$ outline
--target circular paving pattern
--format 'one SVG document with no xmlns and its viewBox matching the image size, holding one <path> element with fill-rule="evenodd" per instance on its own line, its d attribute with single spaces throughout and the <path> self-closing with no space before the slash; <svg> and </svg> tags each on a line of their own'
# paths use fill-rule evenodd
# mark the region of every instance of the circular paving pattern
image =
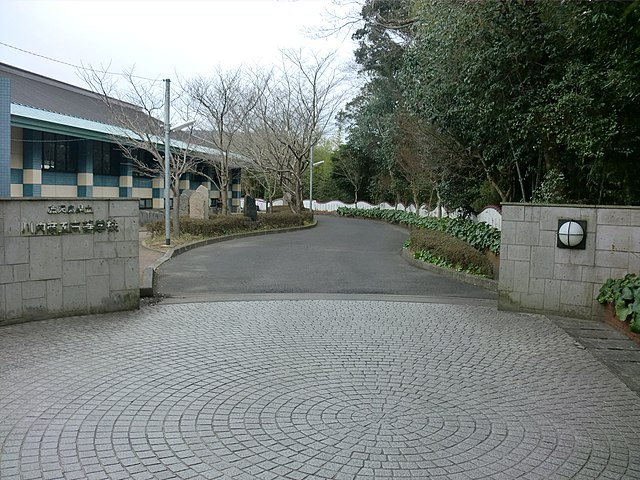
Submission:
<svg viewBox="0 0 640 480">
<path fill-rule="evenodd" d="M 483 307 L 410 303 L 302 300 L 298 301 L 157 305 L 138 312 L 54 320 L 0 328 L 0 479 L 48 478 L 227 478 L 231 479 L 374 478 L 407 477 L 453 479 L 640 478 L 640 410 L 638 397 L 587 352 L 575 348 L 572 340 L 544 317 L 506 313 Z"/>
</svg>

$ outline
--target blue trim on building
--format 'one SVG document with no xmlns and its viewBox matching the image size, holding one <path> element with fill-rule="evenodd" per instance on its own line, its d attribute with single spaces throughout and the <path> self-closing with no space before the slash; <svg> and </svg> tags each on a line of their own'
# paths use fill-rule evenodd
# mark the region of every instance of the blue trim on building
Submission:
<svg viewBox="0 0 640 480">
<path fill-rule="evenodd" d="M 24 184 L 23 187 L 23 196 L 26 197 L 37 197 L 37 198 L 41 197 L 41 185 L 28 184 Z"/>
<path fill-rule="evenodd" d="M 152 188 L 152 184 L 153 180 L 151 178 L 147 177 L 142 177 L 134 176 L 133 179 L 133 187 L 138 188 Z"/>
<path fill-rule="evenodd" d="M 126 162 L 120 164 L 120 176 L 133 176 L 133 165 L 130 163 Z"/>
<path fill-rule="evenodd" d="M 22 184 L 23 182 L 23 171 L 22 169 L 18 169 L 12 168 L 11 171 L 10 176 L 11 180 L 10 180 L 12 184 Z"/>
<path fill-rule="evenodd" d="M 164 196 L 164 188 L 153 188 L 152 191 L 152 198 L 163 198 Z"/>
<path fill-rule="evenodd" d="M 80 142 L 79 141 L 78 152 L 78 173 L 93 173 L 93 152 L 91 147 L 92 143 L 89 141 L 85 140 Z"/>
<path fill-rule="evenodd" d="M 0 78 L 0 198 L 5 197 L 10 197 L 11 193 L 11 175 L 10 171 L 11 159 L 11 127 L 10 123 L 11 115 L 11 81 L 7 78 Z"/>
<path fill-rule="evenodd" d="M 44 170 L 42 173 L 42 185 L 58 185 L 77 186 L 77 174 L 69 172 L 53 172 Z"/>
<path fill-rule="evenodd" d="M 128 198 L 132 197 L 132 188 L 130 187 L 119 187 L 119 197 L 122 198 Z"/>
<path fill-rule="evenodd" d="M 38 170 L 42 169 L 42 132 L 29 129 L 23 129 L 23 169 Z"/>
<path fill-rule="evenodd" d="M 119 176 L 93 175 L 93 185 L 97 187 L 119 187 Z"/>
<path fill-rule="evenodd" d="M 91 198 L 93 195 L 93 187 L 91 186 L 84 186 L 78 185 L 77 188 L 77 196 L 81 198 Z"/>
</svg>

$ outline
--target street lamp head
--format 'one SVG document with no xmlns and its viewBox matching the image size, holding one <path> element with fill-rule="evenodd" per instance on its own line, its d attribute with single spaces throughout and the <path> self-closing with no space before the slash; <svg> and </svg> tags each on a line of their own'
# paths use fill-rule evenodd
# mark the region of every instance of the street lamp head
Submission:
<svg viewBox="0 0 640 480">
<path fill-rule="evenodd" d="M 190 120 L 188 121 L 183 123 L 176 126 L 170 128 L 170 132 L 173 132 L 185 129 L 190 127 L 194 125 L 195 124 L 195 120 Z"/>
</svg>

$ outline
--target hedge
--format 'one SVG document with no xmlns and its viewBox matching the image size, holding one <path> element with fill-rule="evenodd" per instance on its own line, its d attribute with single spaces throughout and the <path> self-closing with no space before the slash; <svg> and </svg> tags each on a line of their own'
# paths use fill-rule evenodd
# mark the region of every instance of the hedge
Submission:
<svg viewBox="0 0 640 480">
<path fill-rule="evenodd" d="M 454 237 L 445 232 L 427 229 L 412 228 L 409 239 L 406 245 L 414 255 L 415 258 L 419 258 L 435 264 L 488 277 L 494 276 L 492 266 L 487 257 L 464 241 Z"/>
<path fill-rule="evenodd" d="M 255 222 L 243 215 L 219 215 L 206 220 L 181 217 L 180 221 L 181 233 L 210 238 L 251 231 L 301 226 L 313 220 L 312 212 L 306 212 L 302 215 L 289 212 L 281 212 L 277 213 L 259 213 L 258 218 Z M 147 224 L 146 228 L 153 235 L 160 235 L 164 233 L 165 227 L 164 221 L 157 221 Z"/>
<path fill-rule="evenodd" d="M 358 209 L 340 206 L 337 210 L 338 215 L 384 220 L 390 223 L 396 223 L 418 228 L 444 232 L 467 243 L 480 252 L 488 250 L 499 255 L 500 247 L 500 230 L 483 222 L 475 222 L 467 219 L 455 218 L 422 217 L 416 214 L 399 210 L 385 210 L 377 208 L 371 209 Z"/>
</svg>

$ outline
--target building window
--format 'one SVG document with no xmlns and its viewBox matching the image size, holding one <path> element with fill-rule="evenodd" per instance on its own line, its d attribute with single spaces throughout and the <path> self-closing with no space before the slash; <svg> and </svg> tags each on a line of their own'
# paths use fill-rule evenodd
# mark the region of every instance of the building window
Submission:
<svg viewBox="0 0 640 480">
<path fill-rule="evenodd" d="M 153 204 L 152 203 L 152 199 L 148 198 L 140 198 L 139 201 L 139 208 L 142 209 L 151 209 Z"/>
<path fill-rule="evenodd" d="M 113 144 L 102 142 L 94 141 L 92 146 L 93 168 L 93 173 L 99 175 L 105 175 L 116 176 L 120 175 L 120 166 L 122 159 L 122 153 L 118 146 Z"/>
<path fill-rule="evenodd" d="M 157 172 L 158 176 L 161 172 L 160 171 L 158 162 L 154 158 L 154 156 L 149 152 L 138 148 L 137 152 L 135 152 L 137 160 L 132 162 L 133 164 L 133 176 L 142 177 L 150 177 L 155 176 L 152 172 Z"/>
<path fill-rule="evenodd" d="M 43 144 L 43 154 L 42 169 L 47 171 L 66 172 L 77 172 L 78 143 L 78 139 L 62 135 L 45 132 L 42 133 Z"/>
</svg>

